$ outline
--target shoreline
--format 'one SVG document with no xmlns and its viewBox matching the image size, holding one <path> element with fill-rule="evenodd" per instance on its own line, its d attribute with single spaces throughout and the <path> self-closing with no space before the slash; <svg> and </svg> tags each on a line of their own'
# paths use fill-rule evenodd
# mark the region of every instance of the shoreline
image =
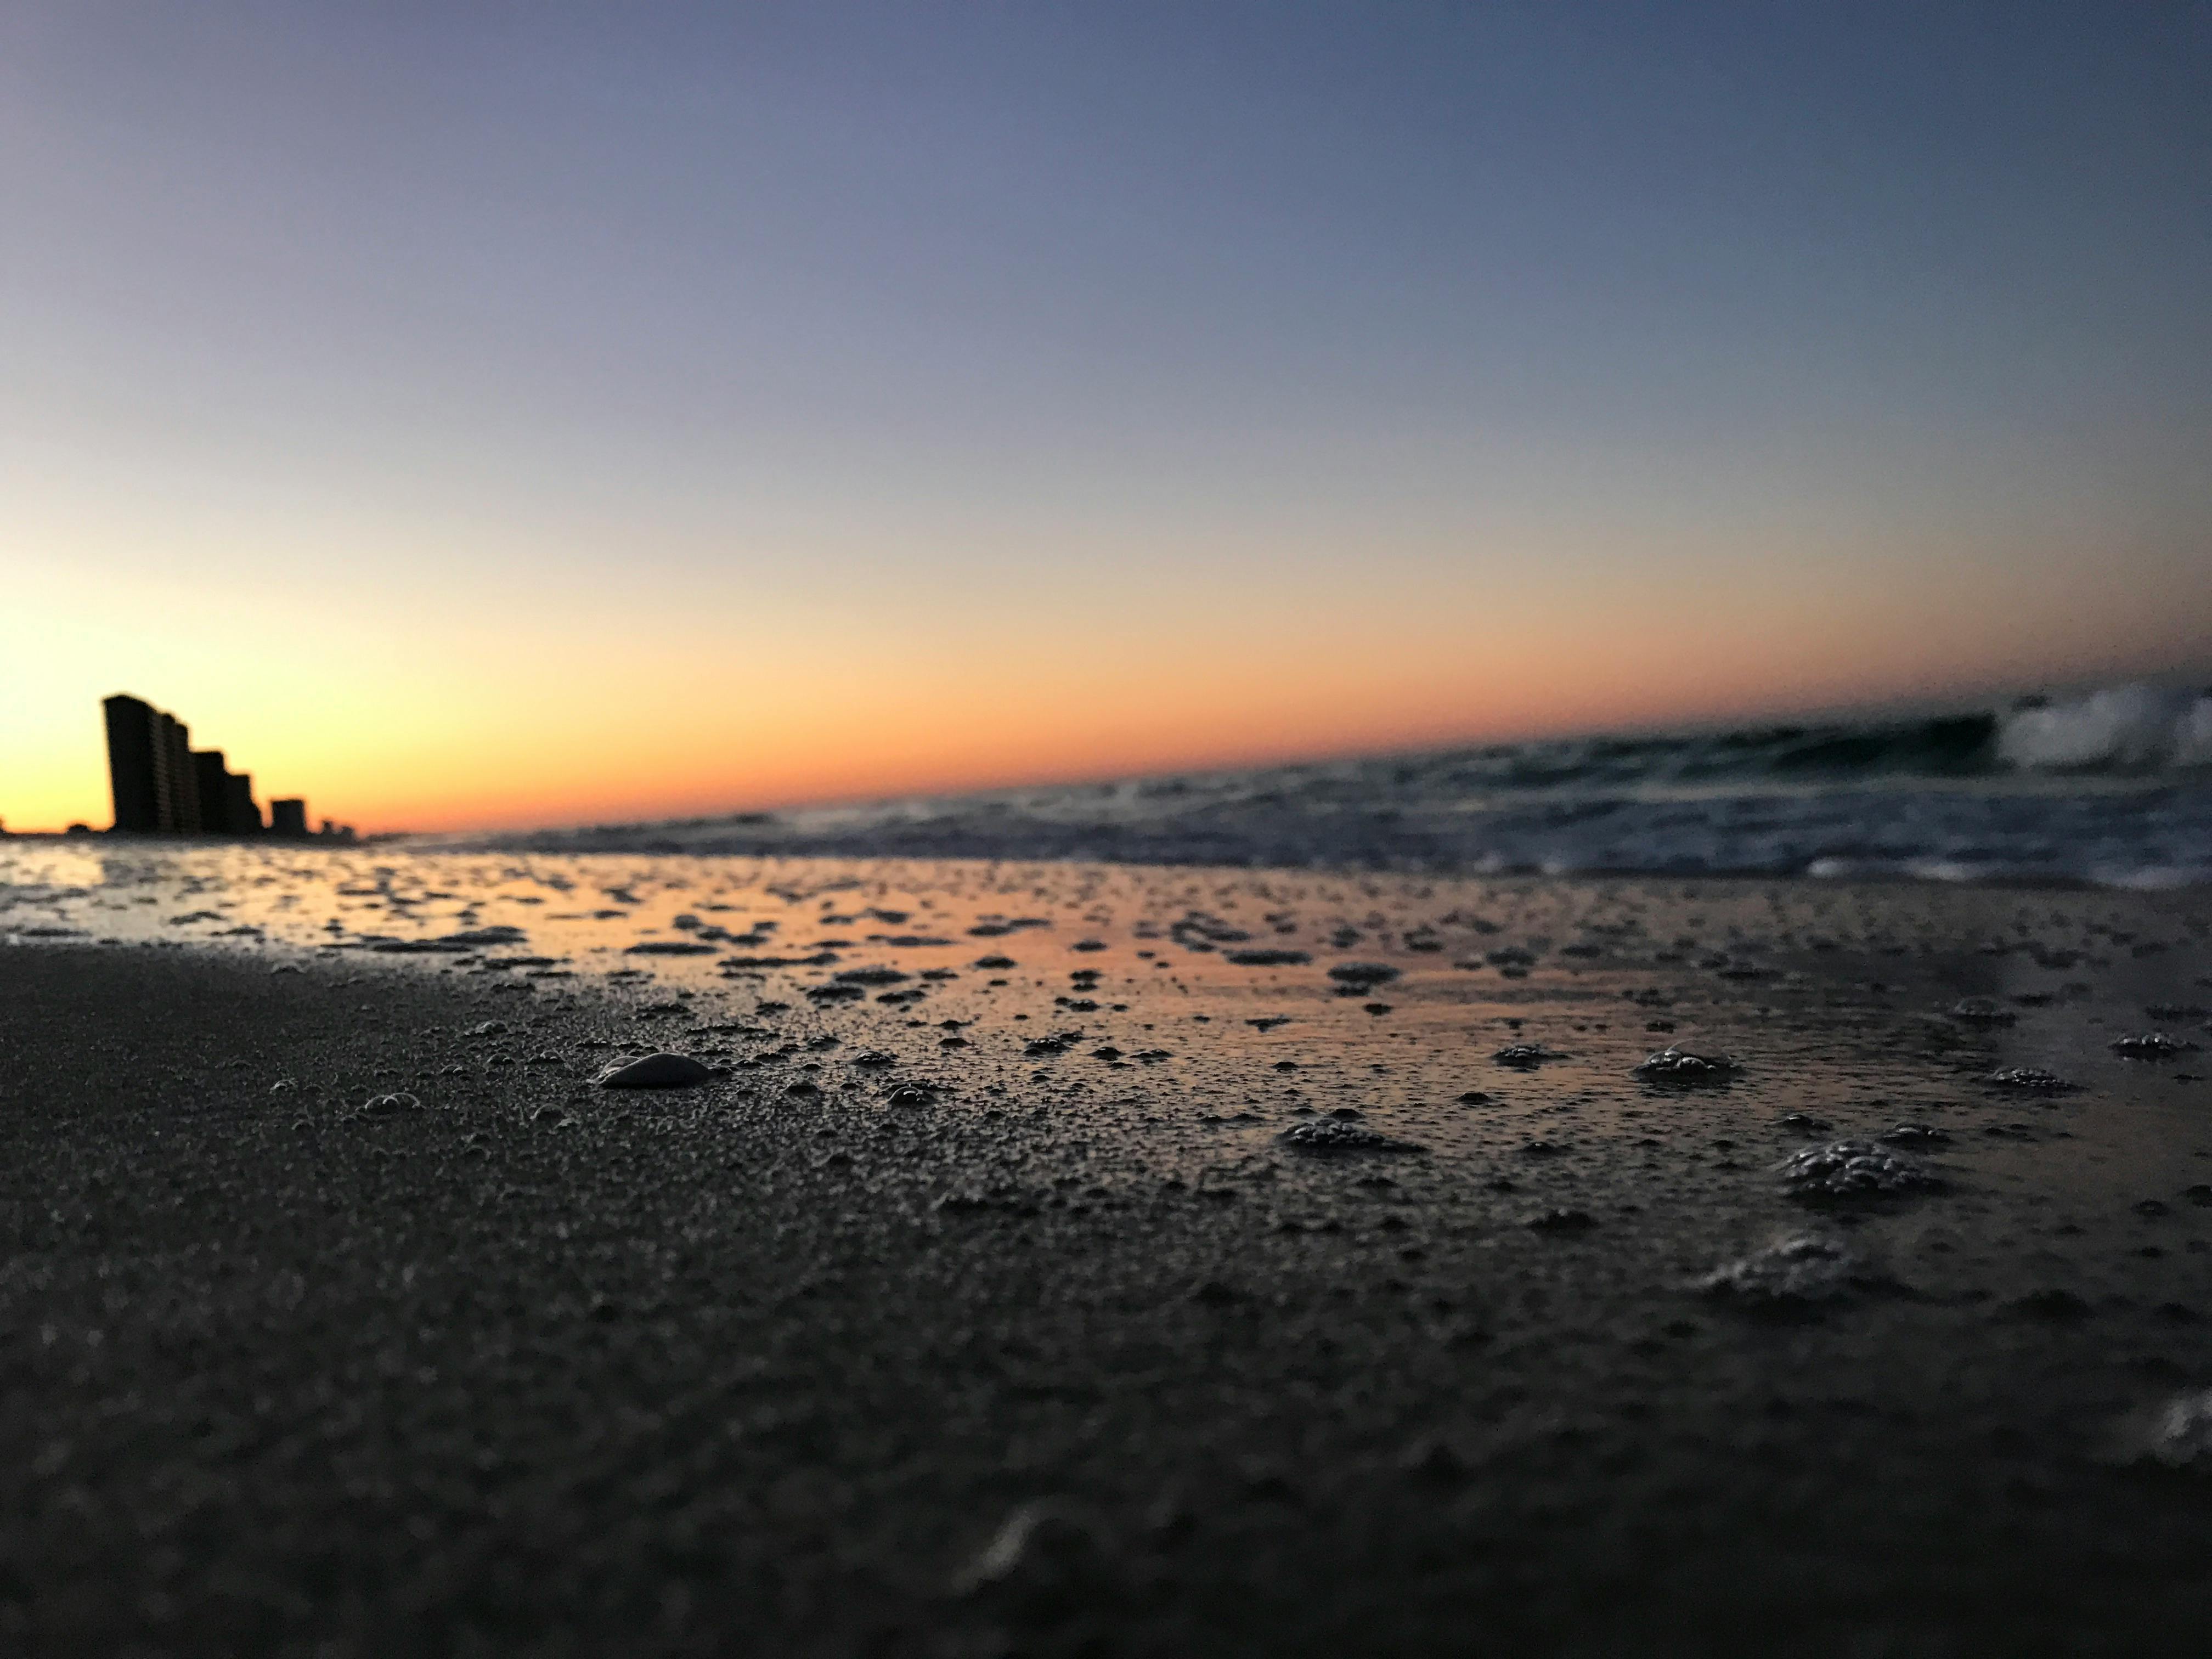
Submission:
<svg viewBox="0 0 2212 1659">
<path fill-rule="evenodd" d="M 827 1002 L 800 994 L 832 969 L 705 977 L 679 958 L 622 983 L 312 959 L 46 943 L 0 949 L 7 1480 L 0 1632 L 18 1651 L 616 1651 L 1328 1653 L 1448 1650 L 1754 1653 L 2193 1652 L 2212 1635 L 2197 1546 L 2212 1468 L 2169 1466 L 2130 1437 L 2160 1405 L 2211 1385 L 2212 1092 L 2203 1057 L 2130 1066 L 2104 1047 L 2153 998 L 2209 1002 L 2203 918 L 2125 894 L 2053 921 L 2039 895 L 1773 884 L 1721 894 L 1677 881 L 1490 887 L 1501 941 L 1638 921 L 1648 940 L 1753 928 L 1841 947 L 1769 951 L 1757 977 L 1652 956 L 1543 957 L 1519 980 L 1407 954 L 1414 918 L 1358 948 L 1405 969 L 1379 1001 L 1333 995 L 1321 962 L 1232 973 L 1213 951 L 1139 959 L 1114 927 L 1086 954 L 1073 925 L 1014 935 L 1002 986 L 963 974 Z M 1943 1185 L 1854 1204 L 1791 1198 L 1773 1166 L 1796 1152 L 1907 1120 L 1943 1137 L 1905 1150 Z M 1805 1297 L 1696 1286 L 1782 1236 L 1836 1243 L 1853 1270 Z M 1156 891 L 1164 915 L 1212 894 L 1322 878 L 1146 869 L 1068 884 L 1066 917 Z M 1725 1038 L 1747 1070 L 1721 1090 L 1656 1091 L 1629 1069 L 1651 1046 Z M 592 1086 L 602 1066 L 659 1047 L 696 1053 L 723 1074 L 700 1089 L 622 1094 Z M 2051 1065 L 2083 1086 L 2050 1097 L 1997 1095 L 1978 1082 L 1999 1062 Z M 1285 1134 L 1346 1122 L 1395 1145 L 1316 1156 Z M 1996 991 L 2015 1023 L 1977 1025 L 1944 1010 Z M 1491 1057 L 1511 1039 L 1558 1053 L 1523 1071 Z M 359 1111 L 398 1090 L 422 1110 Z"/>
</svg>

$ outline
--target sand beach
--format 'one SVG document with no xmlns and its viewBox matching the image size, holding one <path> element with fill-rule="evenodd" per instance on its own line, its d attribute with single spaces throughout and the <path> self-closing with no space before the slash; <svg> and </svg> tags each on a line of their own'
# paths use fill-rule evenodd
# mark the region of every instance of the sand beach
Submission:
<svg viewBox="0 0 2212 1659">
<path fill-rule="evenodd" d="M 1744 881 L 1490 881 L 1070 866 L 593 859 L 361 871 L 285 854 L 264 884 L 167 860 L 11 909 L 0 957 L 0 1298 L 7 1496 L 0 1638 L 21 1653 L 2187 1653 L 2212 1636 L 2201 1528 L 2212 1468 L 2212 916 L 2201 895 Z M 602 1073 L 654 1051 L 699 1060 L 696 1087 L 606 1090 Z M 509 925 L 547 878 L 577 921 Z M 1729 1066 L 1638 1073 L 1670 1046 Z"/>
</svg>

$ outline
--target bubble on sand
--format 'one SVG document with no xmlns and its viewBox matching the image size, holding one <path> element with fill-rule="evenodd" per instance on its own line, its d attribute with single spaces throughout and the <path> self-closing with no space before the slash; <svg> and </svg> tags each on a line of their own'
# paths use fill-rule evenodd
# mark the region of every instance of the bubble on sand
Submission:
<svg viewBox="0 0 2212 1659">
<path fill-rule="evenodd" d="M 1297 1151 L 1319 1153 L 1412 1152 L 1420 1150 L 1415 1144 L 1398 1139 L 1353 1122 L 1331 1117 L 1300 1124 L 1283 1133 L 1279 1139 L 1284 1145 Z"/>
<path fill-rule="evenodd" d="M 665 1088 L 690 1086 L 709 1081 L 714 1074 L 696 1059 L 662 1051 L 617 1067 L 598 1079 L 600 1088 Z"/>
<path fill-rule="evenodd" d="M 2123 1057 L 2135 1059 L 2158 1059 L 2169 1058 L 2191 1050 L 2195 1046 L 2161 1030 L 2122 1036 L 2109 1045 L 2112 1052 Z"/>
<path fill-rule="evenodd" d="M 405 1092 L 393 1092 L 372 1097 L 360 1108 L 362 1115 L 377 1119 L 422 1110 L 422 1103 L 415 1094 Z"/>
<path fill-rule="evenodd" d="M 1741 1068 L 1731 1056 L 1716 1050 L 1697 1050 L 1678 1045 L 1671 1045 L 1648 1056 L 1634 1068 L 1635 1074 L 1647 1081 L 1677 1085 L 1691 1085 L 1724 1082 L 1737 1075 Z"/>
<path fill-rule="evenodd" d="M 1862 1268 L 1858 1260 L 1840 1241 L 1820 1234 L 1801 1234 L 1782 1238 L 1760 1250 L 1726 1264 L 1695 1281 L 1692 1288 L 1703 1293 L 1759 1307 L 1777 1308 L 1830 1301 L 1845 1293 Z"/>
<path fill-rule="evenodd" d="M 1924 1166 L 1866 1140 L 1845 1139 L 1799 1152 L 1775 1166 L 1787 1190 L 1801 1199 L 1850 1198 L 1929 1190 L 1941 1187 L 1941 1180 Z"/>
<path fill-rule="evenodd" d="M 2043 1068 L 2030 1066 L 2002 1068 L 1988 1075 L 1985 1080 L 1991 1086 L 2023 1091 L 2063 1092 L 2073 1091 L 2077 1086 L 2063 1077 Z"/>
<path fill-rule="evenodd" d="M 1492 1056 L 1495 1064 L 1522 1069 L 1533 1069 L 1548 1061 L 1567 1057 L 1540 1044 L 1516 1043 L 1498 1049 Z"/>
<path fill-rule="evenodd" d="M 1878 1137 L 1885 1143 L 1894 1146 L 1923 1147 L 1948 1144 L 1952 1138 L 1948 1132 L 1932 1126 L 1916 1122 L 1900 1122 Z"/>
</svg>

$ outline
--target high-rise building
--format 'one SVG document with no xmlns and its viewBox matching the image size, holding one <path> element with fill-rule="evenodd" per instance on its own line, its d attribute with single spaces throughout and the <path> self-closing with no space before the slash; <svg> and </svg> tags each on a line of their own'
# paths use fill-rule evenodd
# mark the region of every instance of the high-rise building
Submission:
<svg viewBox="0 0 2212 1659">
<path fill-rule="evenodd" d="M 160 714 L 161 738 L 166 751 L 166 775 L 170 793 L 168 806 L 169 821 L 164 827 L 179 833 L 198 833 L 202 830 L 197 773 L 191 759 L 189 727 L 166 713 Z"/>
<path fill-rule="evenodd" d="M 188 727 L 132 696 L 118 695 L 104 700 L 115 829 L 145 833 L 193 833 L 202 829 L 198 781 L 190 749 Z"/>
<path fill-rule="evenodd" d="M 103 700 L 110 769 L 114 830 L 125 832 L 155 832 L 161 829 L 161 791 L 157 775 L 160 764 L 155 712 L 140 699 L 119 694 Z"/>
<path fill-rule="evenodd" d="M 211 833 L 227 833 L 228 773 L 223 752 L 219 750 L 191 751 L 202 829 Z"/>
<path fill-rule="evenodd" d="M 253 799 L 251 775 L 230 772 L 222 750 L 191 750 L 187 726 L 135 696 L 119 694 L 103 700 L 116 830 L 133 833 L 250 835 L 264 831 L 263 814 Z M 273 803 L 272 828 L 293 836 L 307 836 L 305 800 Z"/>
<path fill-rule="evenodd" d="M 261 815 L 252 798 L 250 775 L 228 772 L 223 750 L 192 750 L 191 754 L 202 829 L 208 833 L 237 835 L 257 833 L 262 829 Z"/>
<path fill-rule="evenodd" d="M 264 828 L 262 814 L 252 796 L 251 774 L 226 773 L 226 818 L 228 834 L 248 835 L 260 833 Z"/>
</svg>

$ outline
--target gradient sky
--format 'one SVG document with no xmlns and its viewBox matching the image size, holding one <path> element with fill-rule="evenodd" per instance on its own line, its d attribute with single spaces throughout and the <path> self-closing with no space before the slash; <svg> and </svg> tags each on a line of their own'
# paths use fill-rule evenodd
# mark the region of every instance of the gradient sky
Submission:
<svg viewBox="0 0 2212 1659">
<path fill-rule="evenodd" d="M 109 817 L 97 699 L 128 689 L 178 713 L 273 793 L 370 829 L 556 823 L 1984 693 L 1994 688 L 2212 669 L 2212 5 L 987 5 L 132 4 L 14 0 L 0 8 L 0 817 L 16 829 Z"/>
</svg>

